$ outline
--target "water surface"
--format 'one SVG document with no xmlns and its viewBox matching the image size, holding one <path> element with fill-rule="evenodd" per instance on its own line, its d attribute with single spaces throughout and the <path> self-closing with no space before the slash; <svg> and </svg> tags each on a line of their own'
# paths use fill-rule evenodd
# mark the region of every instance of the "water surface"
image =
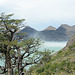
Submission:
<svg viewBox="0 0 75 75">
<path fill-rule="evenodd" d="M 50 50 L 54 50 L 54 52 L 56 52 L 60 50 L 66 46 L 67 42 L 66 41 L 64 42 L 44 42 L 44 43 L 41 47 L 40 49 L 41 51 L 45 49 L 45 48 Z"/>
</svg>

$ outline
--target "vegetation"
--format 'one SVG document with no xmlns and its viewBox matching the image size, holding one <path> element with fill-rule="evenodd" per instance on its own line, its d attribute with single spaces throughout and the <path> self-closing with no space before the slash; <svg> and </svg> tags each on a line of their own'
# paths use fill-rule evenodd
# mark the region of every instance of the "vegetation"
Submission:
<svg viewBox="0 0 75 75">
<path fill-rule="evenodd" d="M 4 55 L 5 59 L 5 67 L 1 67 L 1 68 L 3 72 L 0 74 L 6 73 L 7 71 L 8 75 L 13 74 L 13 67 L 12 60 L 14 59 L 14 55 L 16 47 L 16 45 L 18 42 L 19 41 L 15 39 L 15 35 L 16 31 L 17 31 L 24 20 L 24 19 L 19 20 L 17 19 L 11 19 L 10 17 L 14 15 L 12 14 L 6 15 L 3 13 L 1 13 L 0 18 L 0 53 L 2 53 Z"/>
<path fill-rule="evenodd" d="M 18 33 L 18 31 L 21 27 L 22 29 L 24 19 L 18 20 L 20 19 L 12 19 L 13 14 L 6 15 L 3 13 L 1 13 L 0 22 L 0 58 L 4 59 L 5 60 L 5 64 L 4 66 L 0 66 L 1 73 L 0 74 L 11 75 L 23 75 L 25 71 L 26 75 L 74 75 L 75 73 L 75 42 L 71 45 L 65 50 L 63 50 L 63 49 L 54 54 L 51 55 L 52 52 L 50 50 L 46 50 L 42 52 L 38 50 L 41 44 L 41 41 L 37 38 L 24 39 L 26 33 Z M 24 68 L 29 65 L 32 65 L 31 67 L 30 67 L 28 71 Z M 35 64 L 37 65 L 33 65 L 31 64 Z"/>
<path fill-rule="evenodd" d="M 37 38 L 33 39 L 35 38 L 25 39 L 24 41 L 23 36 L 24 38 L 26 33 L 20 33 L 16 32 L 18 31 L 18 29 L 22 28 L 24 19 L 18 20 L 20 19 L 14 19 L 10 18 L 14 15 L 12 14 L 6 15 L 3 13 L 1 13 L 0 22 L 0 49 L 1 57 L 4 57 L 5 63 L 5 65 L 4 66 L 0 66 L 0 68 L 2 71 L 0 74 L 4 74 L 4 73 L 8 75 L 13 75 L 15 71 L 15 74 L 22 75 L 24 74 L 24 69 L 27 65 L 36 64 L 38 63 L 43 56 L 39 55 L 41 53 L 38 53 L 39 45 L 40 47 L 41 43 L 39 39 Z"/>
<path fill-rule="evenodd" d="M 74 43 L 68 47 L 67 50 L 63 51 L 65 50 L 61 50 L 54 54 L 52 56 L 49 62 L 45 63 L 42 67 L 40 64 L 40 67 L 34 66 L 34 67 L 31 67 L 36 69 L 32 69 L 31 74 L 32 75 L 74 75 L 75 73 L 75 48 L 74 50 L 75 44 L 74 46 L 75 43 Z M 34 68 L 36 67 L 38 68 Z M 46 61 L 46 60 L 45 59 L 45 61 Z M 28 75 L 29 75 L 29 74 L 28 73 Z"/>
</svg>

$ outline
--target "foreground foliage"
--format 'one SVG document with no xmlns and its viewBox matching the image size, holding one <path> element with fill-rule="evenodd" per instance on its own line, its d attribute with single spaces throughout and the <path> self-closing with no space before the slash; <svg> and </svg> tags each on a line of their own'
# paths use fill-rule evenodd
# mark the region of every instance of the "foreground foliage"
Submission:
<svg viewBox="0 0 75 75">
<path fill-rule="evenodd" d="M 54 54 L 52 56 L 51 60 L 47 63 L 42 66 L 40 65 L 39 67 L 35 66 L 34 67 L 35 69 L 32 70 L 30 75 L 75 75 L 75 43 L 73 43 L 73 44 L 69 46 L 66 50 L 61 50 Z M 46 61 L 46 60 L 45 59 L 45 61 Z M 38 68 L 36 68 L 36 67 L 37 67 Z"/>
<path fill-rule="evenodd" d="M 18 31 L 21 27 L 22 29 L 24 19 L 14 19 L 10 18 L 14 15 L 12 14 L 5 15 L 4 13 L 1 13 L 0 18 L 0 56 L 3 60 L 3 57 L 5 61 L 5 65 L 3 66 L 0 65 L 1 74 L 13 75 L 14 73 L 19 75 L 23 75 L 24 73 L 24 69 L 27 65 L 36 64 L 37 64 L 37 63 L 41 57 L 42 56 L 38 55 L 38 51 L 40 44 L 41 46 L 41 41 L 37 38 L 33 39 L 35 38 L 25 39 L 26 40 L 22 39 L 27 36 L 24 35 L 27 33 L 18 33 Z"/>
</svg>

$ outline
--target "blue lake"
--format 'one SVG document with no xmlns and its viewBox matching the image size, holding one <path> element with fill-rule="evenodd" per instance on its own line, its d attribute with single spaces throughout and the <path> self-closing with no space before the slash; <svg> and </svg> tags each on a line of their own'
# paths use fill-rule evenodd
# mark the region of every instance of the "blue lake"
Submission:
<svg viewBox="0 0 75 75">
<path fill-rule="evenodd" d="M 54 52 L 56 52 L 60 50 L 66 46 L 67 42 L 46 42 L 41 46 L 40 50 L 44 50 L 45 48 L 50 50 L 54 50 Z"/>
</svg>

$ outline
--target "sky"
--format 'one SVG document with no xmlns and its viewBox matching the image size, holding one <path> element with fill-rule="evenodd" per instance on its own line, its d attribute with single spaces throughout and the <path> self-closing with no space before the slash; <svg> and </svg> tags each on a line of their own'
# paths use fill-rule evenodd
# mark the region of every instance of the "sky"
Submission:
<svg viewBox="0 0 75 75">
<path fill-rule="evenodd" d="M 69 26 L 75 25 L 75 0 L 0 0 L 0 13 L 5 12 L 7 14 L 15 13 L 14 14 L 14 18 L 22 19 L 22 18 L 26 19 L 25 24 L 26 25 L 27 25 L 39 31 L 40 31 L 48 27 L 48 26 L 52 26 L 57 28 L 62 24 L 66 24 L 71 25 Z"/>
</svg>

